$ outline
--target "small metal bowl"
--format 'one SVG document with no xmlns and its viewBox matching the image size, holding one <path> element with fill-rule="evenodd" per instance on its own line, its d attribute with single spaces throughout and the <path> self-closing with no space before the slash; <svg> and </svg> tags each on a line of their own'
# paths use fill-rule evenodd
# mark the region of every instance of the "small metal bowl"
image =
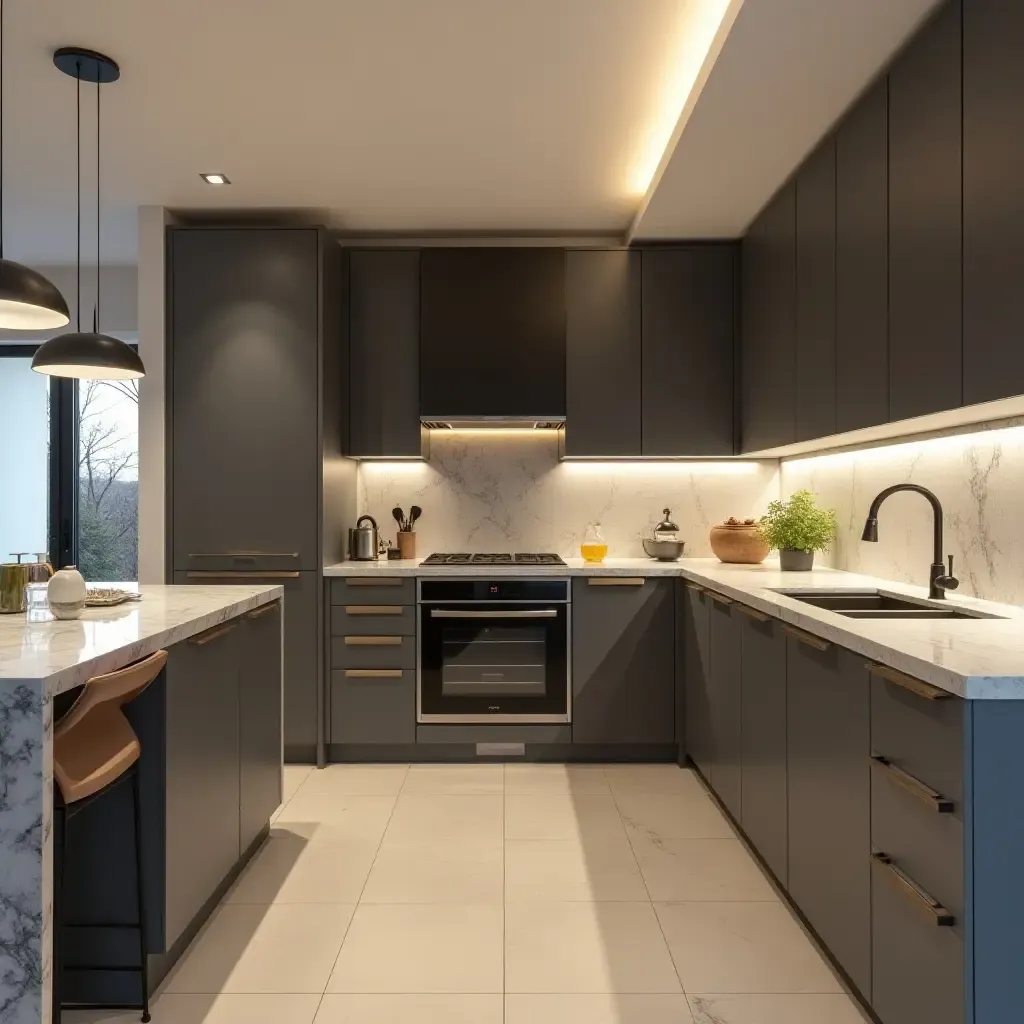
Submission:
<svg viewBox="0 0 1024 1024">
<path fill-rule="evenodd" d="M 661 541 L 648 538 L 642 540 L 644 550 L 648 556 L 660 561 L 676 561 L 682 556 L 685 545 L 685 541 Z"/>
</svg>

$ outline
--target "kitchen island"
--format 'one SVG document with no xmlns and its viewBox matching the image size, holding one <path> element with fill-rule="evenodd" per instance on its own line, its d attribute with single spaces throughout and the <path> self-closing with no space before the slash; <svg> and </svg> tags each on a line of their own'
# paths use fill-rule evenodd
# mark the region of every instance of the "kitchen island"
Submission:
<svg viewBox="0 0 1024 1024">
<path fill-rule="evenodd" d="M 260 839 L 279 800 L 281 781 L 281 588 L 277 586 L 142 586 L 139 601 L 111 608 L 86 609 L 79 620 L 28 622 L 24 615 L 0 616 L 0 1019 L 13 1024 L 46 1024 L 51 1018 L 52 879 L 51 826 L 53 799 L 52 742 L 55 705 L 93 676 L 124 667 L 160 649 L 170 650 L 166 670 L 127 710 L 143 747 L 139 765 L 143 810 L 143 873 L 150 913 L 148 930 L 152 984 L 158 982 L 207 914 L 209 904 Z M 126 891 L 121 866 L 132 863 L 131 849 L 120 853 L 120 832 L 128 829 L 114 792 L 97 805 L 103 836 L 83 832 L 81 855 L 68 873 L 68 899 L 76 913 L 91 900 L 113 916 Z M 99 878 L 81 878 L 101 838 L 110 856 Z M 124 973 L 94 983 L 126 985 Z M 103 962 L 101 943 L 91 938 L 96 962 Z"/>
</svg>

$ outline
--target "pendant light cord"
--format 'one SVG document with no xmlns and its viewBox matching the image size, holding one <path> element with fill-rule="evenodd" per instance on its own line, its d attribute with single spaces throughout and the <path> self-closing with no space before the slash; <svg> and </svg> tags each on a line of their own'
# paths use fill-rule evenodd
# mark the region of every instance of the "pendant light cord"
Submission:
<svg viewBox="0 0 1024 1024">
<path fill-rule="evenodd" d="M 5 166 L 4 162 L 3 137 L 3 53 L 5 40 L 4 25 L 4 0 L 0 0 L 0 260 L 3 260 L 3 237 L 4 233 L 3 212 L 3 182 Z"/>
<path fill-rule="evenodd" d="M 94 333 L 99 333 L 100 299 L 100 264 L 101 242 L 100 197 L 100 174 L 101 170 L 100 157 L 100 150 L 101 84 L 98 74 L 96 85 L 96 272 L 96 291 L 94 313 Z"/>
<path fill-rule="evenodd" d="M 81 333 L 81 159 L 81 62 L 78 61 L 78 77 L 76 81 L 76 325 L 77 331 Z"/>
</svg>

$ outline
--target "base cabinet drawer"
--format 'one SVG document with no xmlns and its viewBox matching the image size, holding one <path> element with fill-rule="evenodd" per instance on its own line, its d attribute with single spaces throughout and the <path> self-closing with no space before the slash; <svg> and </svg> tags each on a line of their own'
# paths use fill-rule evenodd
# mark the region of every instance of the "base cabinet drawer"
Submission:
<svg viewBox="0 0 1024 1024">
<path fill-rule="evenodd" d="M 415 671 L 395 669 L 349 669 L 331 671 L 331 709 L 330 742 L 334 744 L 403 744 L 416 742 Z"/>
<path fill-rule="evenodd" d="M 331 637 L 331 669 L 358 668 L 414 669 L 416 664 L 416 640 L 414 636 L 370 634 Z"/>
<path fill-rule="evenodd" d="M 332 605 L 360 604 L 391 605 L 414 605 L 416 600 L 416 580 L 412 577 L 349 577 L 332 579 L 330 591 Z"/>
<path fill-rule="evenodd" d="M 412 606 L 362 603 L 350 603 L 343 605 L 333 605 L 331 609 L 331 634 L 335 636 L 352 634 L 371 635 L 416 635 L 416 607 Z"/>
</svg>

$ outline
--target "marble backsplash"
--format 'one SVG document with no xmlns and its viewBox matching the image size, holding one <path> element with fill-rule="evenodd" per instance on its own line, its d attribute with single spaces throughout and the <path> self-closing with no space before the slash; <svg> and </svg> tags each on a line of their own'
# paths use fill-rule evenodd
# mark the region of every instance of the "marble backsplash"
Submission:
<svg viewBox="0 0 1024 1024">
<path fill-rule="evenodd" d="M 836 545 L 822 560 L 833 567 L 925 585 L 932 556 L 932 523 L 930 506 L 919 494 L 895 494 L 886 500 L 879 515 L 878 544 L 860 541 L 864 520 L 872 499 L 884 488 L 898 482 L 913 482 L 935 491 L 944 509 L 944 551 L 954 555 L 954 572 L 961 581 L 961 593 L 1013 604 L 1024 604 L 1024 533 L 1021 528 L 1024 500 L 1024 425 L 939 437 L 859 450 L 783 461 L 780 476 L 783 496 L 805 486 L 817 494 L 821 503 L 838 510 L 839 530 Z"/>
<path fill-rule="evenodd" d="M 612 557 L 642 556 L 641 536 L 648 535 L 667 505 L 686 542 L 687 555 L 710 555 L 709 528 L 729 517 L 759 516 L 779 489 L 777 460 L 662 462 L 559 462 L 557 435 L 553 432 L 433 433 L 428 462 L 362 462 L 359 471 L 359 511 L 375 516 L 385 538 L 394 541 L 393 507 L 421 506 L 424 513 L 416 528 L 418 556 L 437 551 L 551 551 L 575 557 L 587 522 L 599 520 Z"/>
</svg>

